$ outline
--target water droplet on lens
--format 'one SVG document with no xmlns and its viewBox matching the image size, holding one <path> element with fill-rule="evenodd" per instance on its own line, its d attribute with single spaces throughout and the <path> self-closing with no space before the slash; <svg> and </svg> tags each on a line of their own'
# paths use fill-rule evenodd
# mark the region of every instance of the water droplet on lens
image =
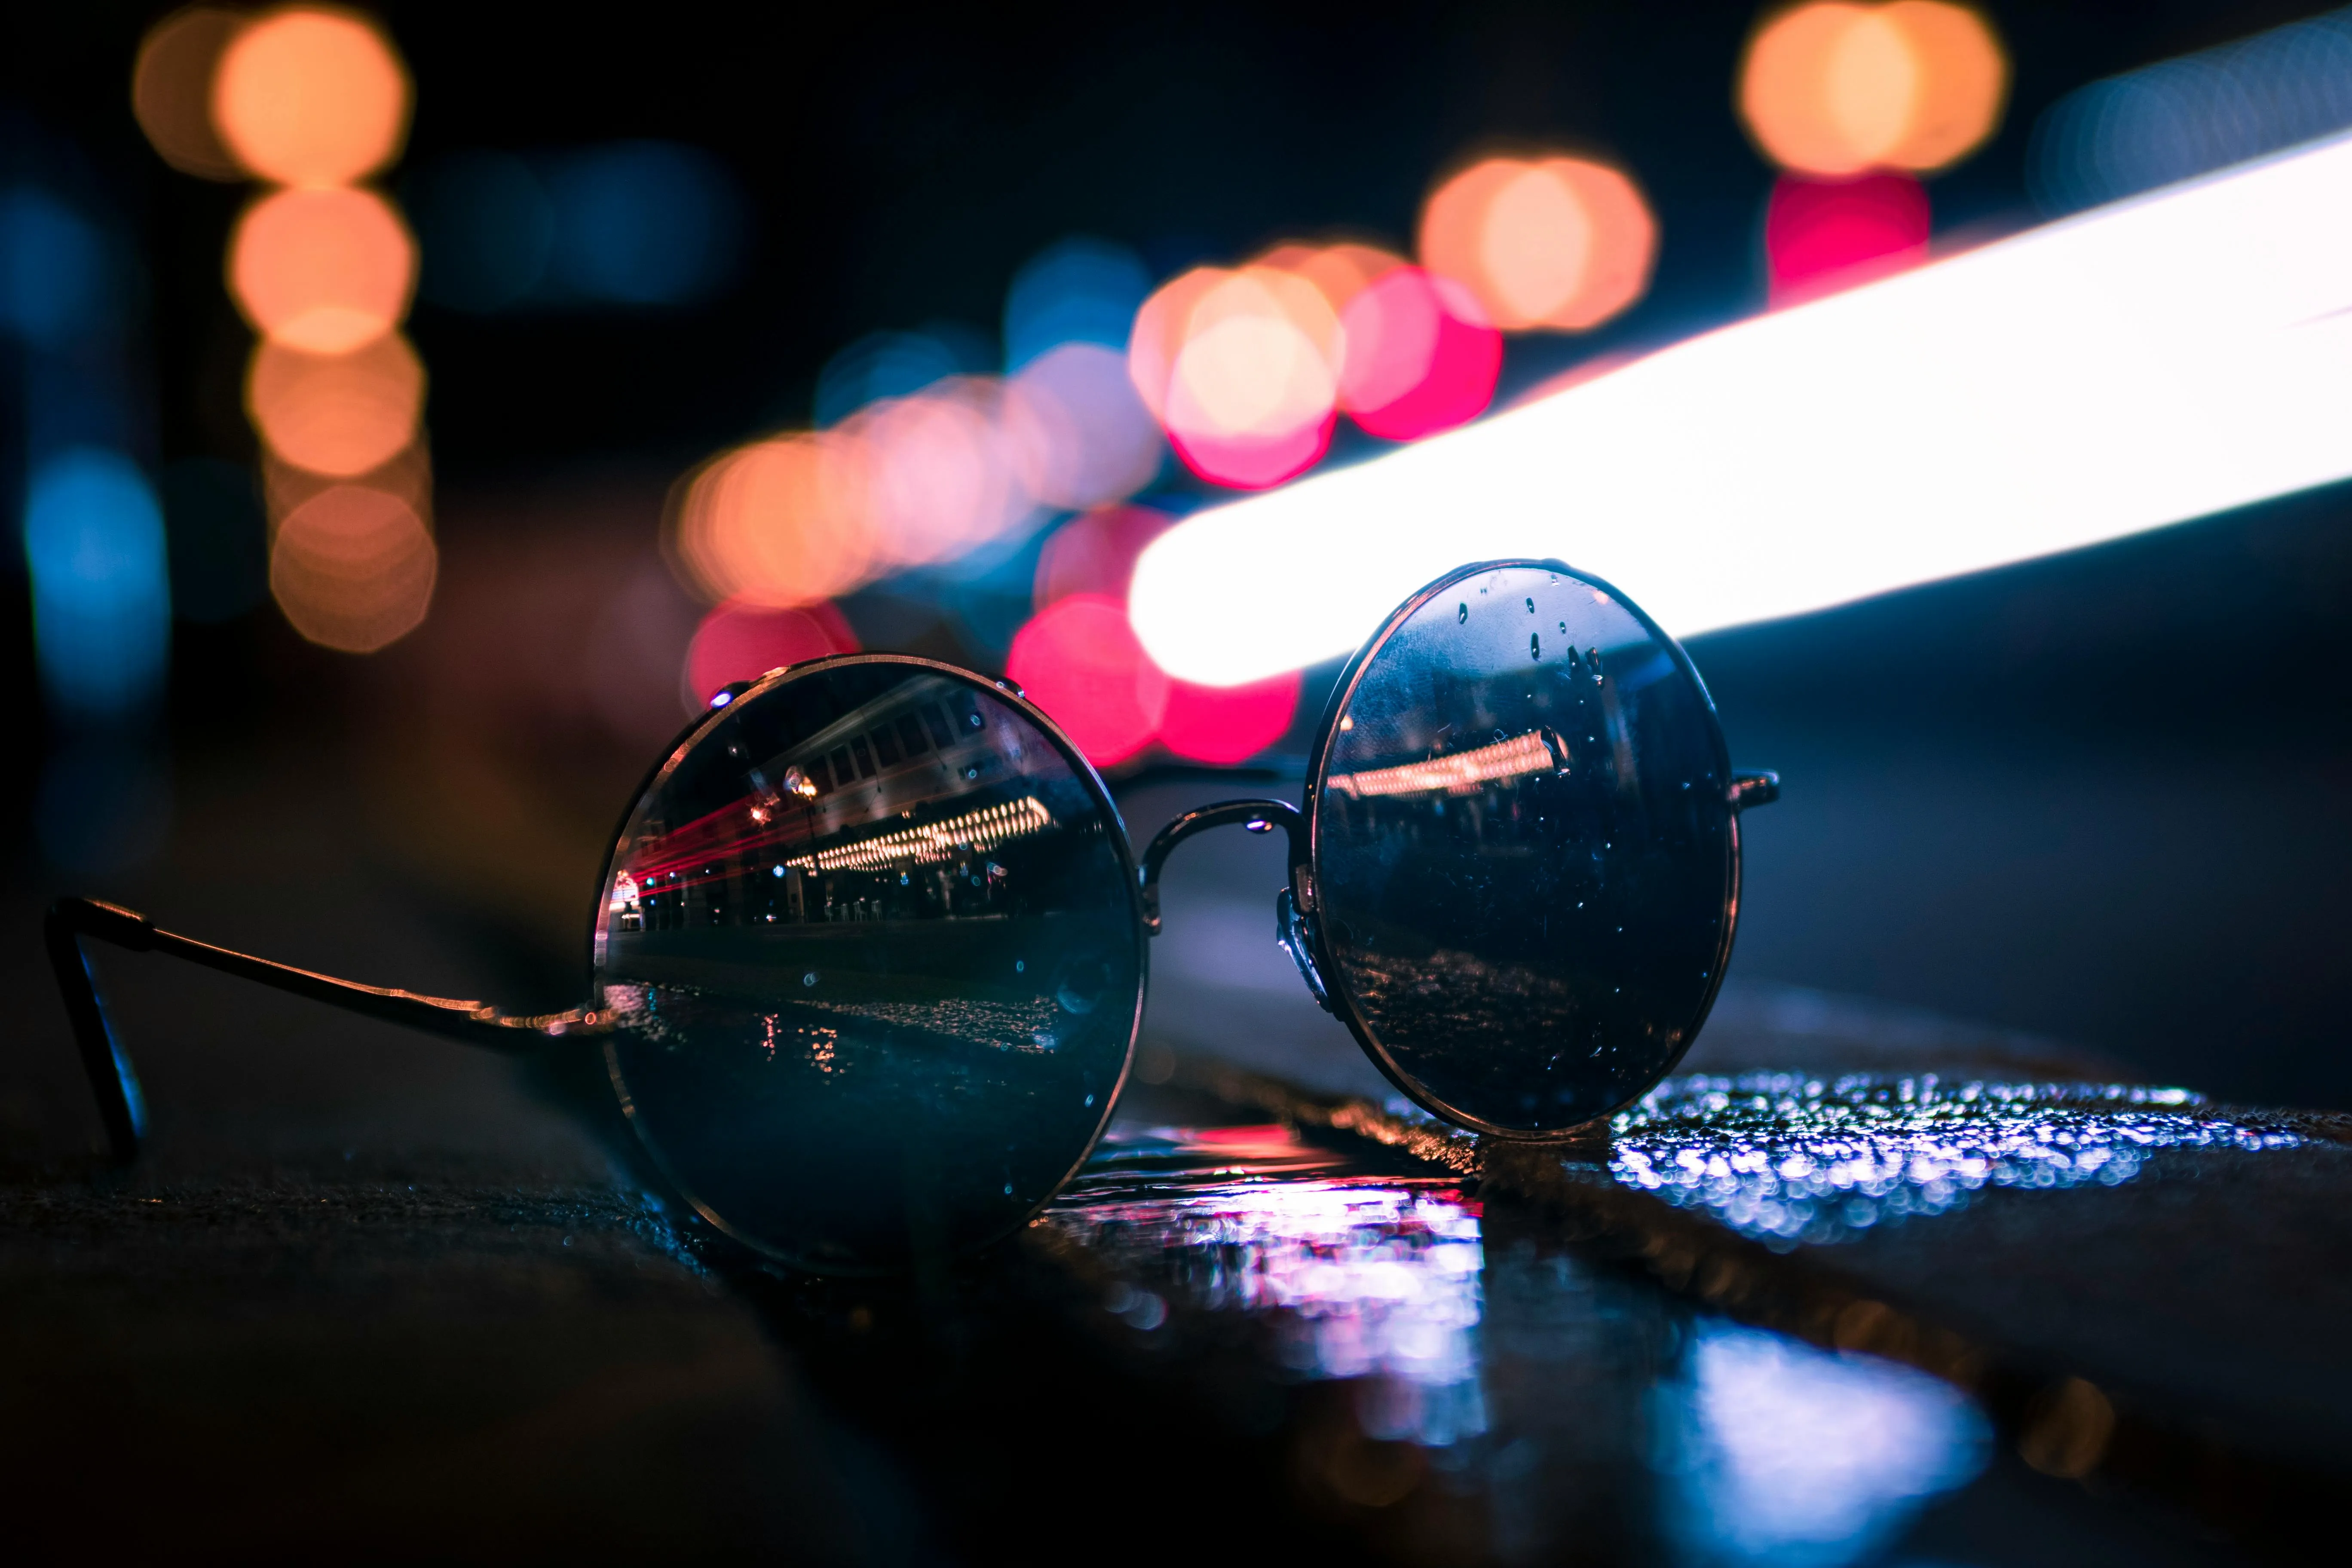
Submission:
<svg viewBox="0 0 2352 1568">
<path fill-rule="evenodd" d="M 818 976 L 815 972 L 808 972 L 803 974 L 802 983 L 804 987 L 812 987 L 817 984 Z"/>
<path fill-rule="evenodd" d="M 1531 597 L 1528 597 L 1525 601 L 1527 611 L 1531 615 L 1535 613 L 1535 607 Z"/>
<path fill-rule="evenodd" d="M 1531 659 L 1540 659 L 1540 652 L 1539 635 L 1531 633 L 1530 639 L 1530 654 Z"/>
<path fill-rule="evenodd" d="M 1016 973 L 1025 973 L 1025 960 L 1022 960 L 1016 959 L 1015 967 Z"/>
<path fill-rule="evenodd" d="M 1467 615 L 1466 601 L 1457 605 L 1457 622 L 1461 624 L 1466 624 Z"/>
<path fill-rule="evenodd" d="M 1012 1184 L 1008 1183 L 1003 1186 L 1003 1194 L 1008 1197 L 1012 1196 L 1013 1193 L 1013 1188 Z"/>
</svg>

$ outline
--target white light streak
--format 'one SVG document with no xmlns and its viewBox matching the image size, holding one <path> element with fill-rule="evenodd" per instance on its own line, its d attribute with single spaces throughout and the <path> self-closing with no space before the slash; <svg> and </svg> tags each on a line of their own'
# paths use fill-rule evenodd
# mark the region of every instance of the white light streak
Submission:
<svg viewBox="0 0 2352 1568">
<path fill-rule="evenodd" d="M 1143 645 L 1170 674 L 1202 684 L 1241 684 L 1349 652 L 1408 594 L 1458 563 L 1509 556 L 1558 557 L 1616 584 L 1677 636 L 1802 613 L 1905 586 L 2103 542 L 2352 476 L 2352 137 L 2081 216 L 1854 290 L 1706 334 L 1550 397 L 1390 456 L 1194 516 L 1144 552 L 1132 584 L 1131 616 Z"/>
</svg>

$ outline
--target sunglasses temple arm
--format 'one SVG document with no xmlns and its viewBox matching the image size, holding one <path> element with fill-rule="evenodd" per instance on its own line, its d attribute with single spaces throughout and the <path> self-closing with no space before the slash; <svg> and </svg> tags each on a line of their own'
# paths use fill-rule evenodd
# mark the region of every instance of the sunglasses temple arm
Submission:
<svg viewBox="0 0 2352 1568">
<path fill-rule="evenodd" d="M 101 941 L 131 952 L 165 952 L 212 969 L 359 1014 L 497 1050 L 523 1053 L 572 1032 L 595 1032 L 603 1026 L 595 1012 L 582 1009 L 534 1016 L 509 1016 L 477 1002 L 447 999 L 360 984 L 228 950 L 159 929 L 142 914 L 99 900 L 68 896 L 52 904 L 45 921 L 46 946 L 115 1161 L 127 1164 L 136 1158 L 148 1128 L 143 1097 L 134 1067 L 112 1029 L 82 942 Z"/>
<path fill-rule="evenodd" d="M 1307 817 L 1297 807 L 1277 799 L 1245 799 L 1218 803 L 1196 809 L 1174 819 L 1153 838 L 1143 857 L 1139 873 L 1145 930 L 1149 935 L 1159 935 L 1161 925 L 1158 883 L 1167 857 L 1179 843 L 1201 831 L 1238 823 L 1253 833 L 1268 833 L 1279 825 L 1288 837 L 1288 860 L 1294 883 L 1311 861 Z"/>
</svg>

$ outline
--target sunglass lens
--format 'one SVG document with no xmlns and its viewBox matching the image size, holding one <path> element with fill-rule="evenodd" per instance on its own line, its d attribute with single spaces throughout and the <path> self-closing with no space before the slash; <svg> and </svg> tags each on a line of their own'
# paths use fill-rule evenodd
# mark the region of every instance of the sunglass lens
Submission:
<svg viewBox="0 0 2352 1568">
<path fill-rule="evenodd" d="M 633 810 L 607 875 L 595 934 L 595 980 L 618 1028 L 607 1037 L 609 1066 L 639 1137 L 679 1191 L 730 1234 L 789 1262 L 834 1271 L 884 1270 L 965 1251 L 1009 1230 L 1054 1190 L 1093 1142 L 1124 1071 L 1141 994 L 1142 946 L 1121 828 L 1097 784 L 1036 725 L 983 683 L 910 662 L 880 659 L 827 666 L 753 690 L 716 714 L 662 769 Z"/>
<path fill-rule="evenodd" d="M 1606 589 L 1565 572 L 1514 565 L 1463 577 L 1421 605 L 1362 665 L 1327 747 L 1316 826 L 1318 918 L 1340 990 L 1390 1073 L 1426 1105 L 1475 1125 L 1530 1134 L 1564 1130 L 1624 1106 L 1670 1068 L 1703 1020 L 1727 952 L 1736 844 L 1721 735 L 1706 695 L 1675 647 Z"/>
</svg>

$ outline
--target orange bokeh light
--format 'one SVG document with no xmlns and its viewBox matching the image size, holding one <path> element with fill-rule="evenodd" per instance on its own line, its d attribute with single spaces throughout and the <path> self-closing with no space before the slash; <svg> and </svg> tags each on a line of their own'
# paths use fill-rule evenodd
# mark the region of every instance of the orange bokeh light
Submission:
<svg viewBox="0 0 2352 1568">
<path fill-rule="evenodd" d="M 142 39 L 133 69 L 131 95 L 134 114 L 152 145 L 166 163 L 181 172 L 211 180 L 234 181 L 243 173 L 215 129 L 211 115 L 212 85 L 220 58 L 246 23 L 245 16 L 215 7 L 192 6 L 175 11 L 152 26 Z"/>
<path fill-rule="evenodd" d="M 406 311 L 416 272 L 416 247 L 392 205 L 373 192 L 352 189 L 279 190 L 247 209 L 231 240 L 228 271 L 231 291 L 255 328 L 277 342 L 312 353 L 341 354 L 360 347 L 394 328 Z"/>
<path fill-rule="evenodd" d="M 278 527 L 269 562 L 271 592 L 289 623 L 309 641 L 343 651 L 366 654 L 386 646 L 421 623 L 430 604 L 437 570 L 437 551 L 418 513 L 400 498 L 368 487 L 340 484 L 322 491 L 289 513 Z"/>
<path fill-rule="evenodd" d="M 1943 0 L 1898 0 L 1883 5 L 1822 0 L 1781 12 L 1760 26 L 1751 39 L 1740 71 L 1738 102 L 1741 117 L 1765 153 L 1787 169 L 1816 176 L 1845 177 L 1880 167 L 1925 172 L 1954 163 L 1983 142 L 1998 122 L 2005 99 L 2009 68 L 2000 42 L 1980 13 Z"/>
<path fill-rule="evenodd" d="M 688 574 L 707 596 L 780 608 L 820 602 L 859 585 L 870 573 L 875 553 L 864 514 L 859 455 L 854 442 L 833 431 L 782 437 L 737 448 L 709 462 L 688 482 L 675 517 L 675 544 Z"/>
<path fill-rule="evenodd" d="M 1532 161 L 1496 158 L 1479 163 L 1440 185 L 1424 206 L 1418 246 L 1423 267 L 1468 287 L 1496 328 L 1587 331 L 1629 308 L 1646 289 L 1657 247 L 1657 225 L 1639 190 L 1622 172 L 1582 158 L 1553 157 Z"/>
<path fill-rule="evenodd" d="M 392 331 L 351 354 L 316 356 L 267 340 L 257 347 L 247 375 L 247 411 L 273 453 L 286 463 L 318 473 L 346 478 L 362 474 L 388 461 L 408 446 L 416 434 L 424 393 L 424 371 L 415 353 L 401 334 Z"/>
<path fill-rule="evenodd" d="M 265 447 L 259 458 L 266 512 L 274 523 L 323 490 L 340 484 L 357 484 L 394 496 L 405 502 L 430 524 L 433 469 L 429 452 L 421 437 L 383 463 L 356 476 L 326 476 L 287 463 Z"/>
<path fill-rule="evenodd" d="M 1276 268 L 1303 279 L 1319 290 L 1334 314 L 1341 317 L 1358 294 L 1395 268 L 1407 264 L 1403 258 L 1379 247 L 1356 242 L 1343 242 L 1324 246 L 1292 244 L 1277 246 L 1258 258 L 1253 265 Z"/>
<path fill-rule="evenodd" d="M 211 86 L 212 121 L 221 140 L 243 167 L 257 177 L 287 185 L 331 186 L 362 179 L 393 161 L 406 132 L 411 85 L 397 54 L 379 29 L 352 13 L 300 6 L 266 16 L 247 26 L 224 50 Z"/>
<path fill-rule="evenodd" d="M 1257 264 L 1236 270 L 1204 268 L 1181 275 L 1151 295 L 1139 312 L 1129 345 L 1129 377 L 1189 468 L 1215 482 L 1254 488 L 1277 483 L 1309 467 L 1324 452 L 1334 415 L 1343 342 L 1337 313 L 1318 284 L 1281 267 Z"/>
</svg>

